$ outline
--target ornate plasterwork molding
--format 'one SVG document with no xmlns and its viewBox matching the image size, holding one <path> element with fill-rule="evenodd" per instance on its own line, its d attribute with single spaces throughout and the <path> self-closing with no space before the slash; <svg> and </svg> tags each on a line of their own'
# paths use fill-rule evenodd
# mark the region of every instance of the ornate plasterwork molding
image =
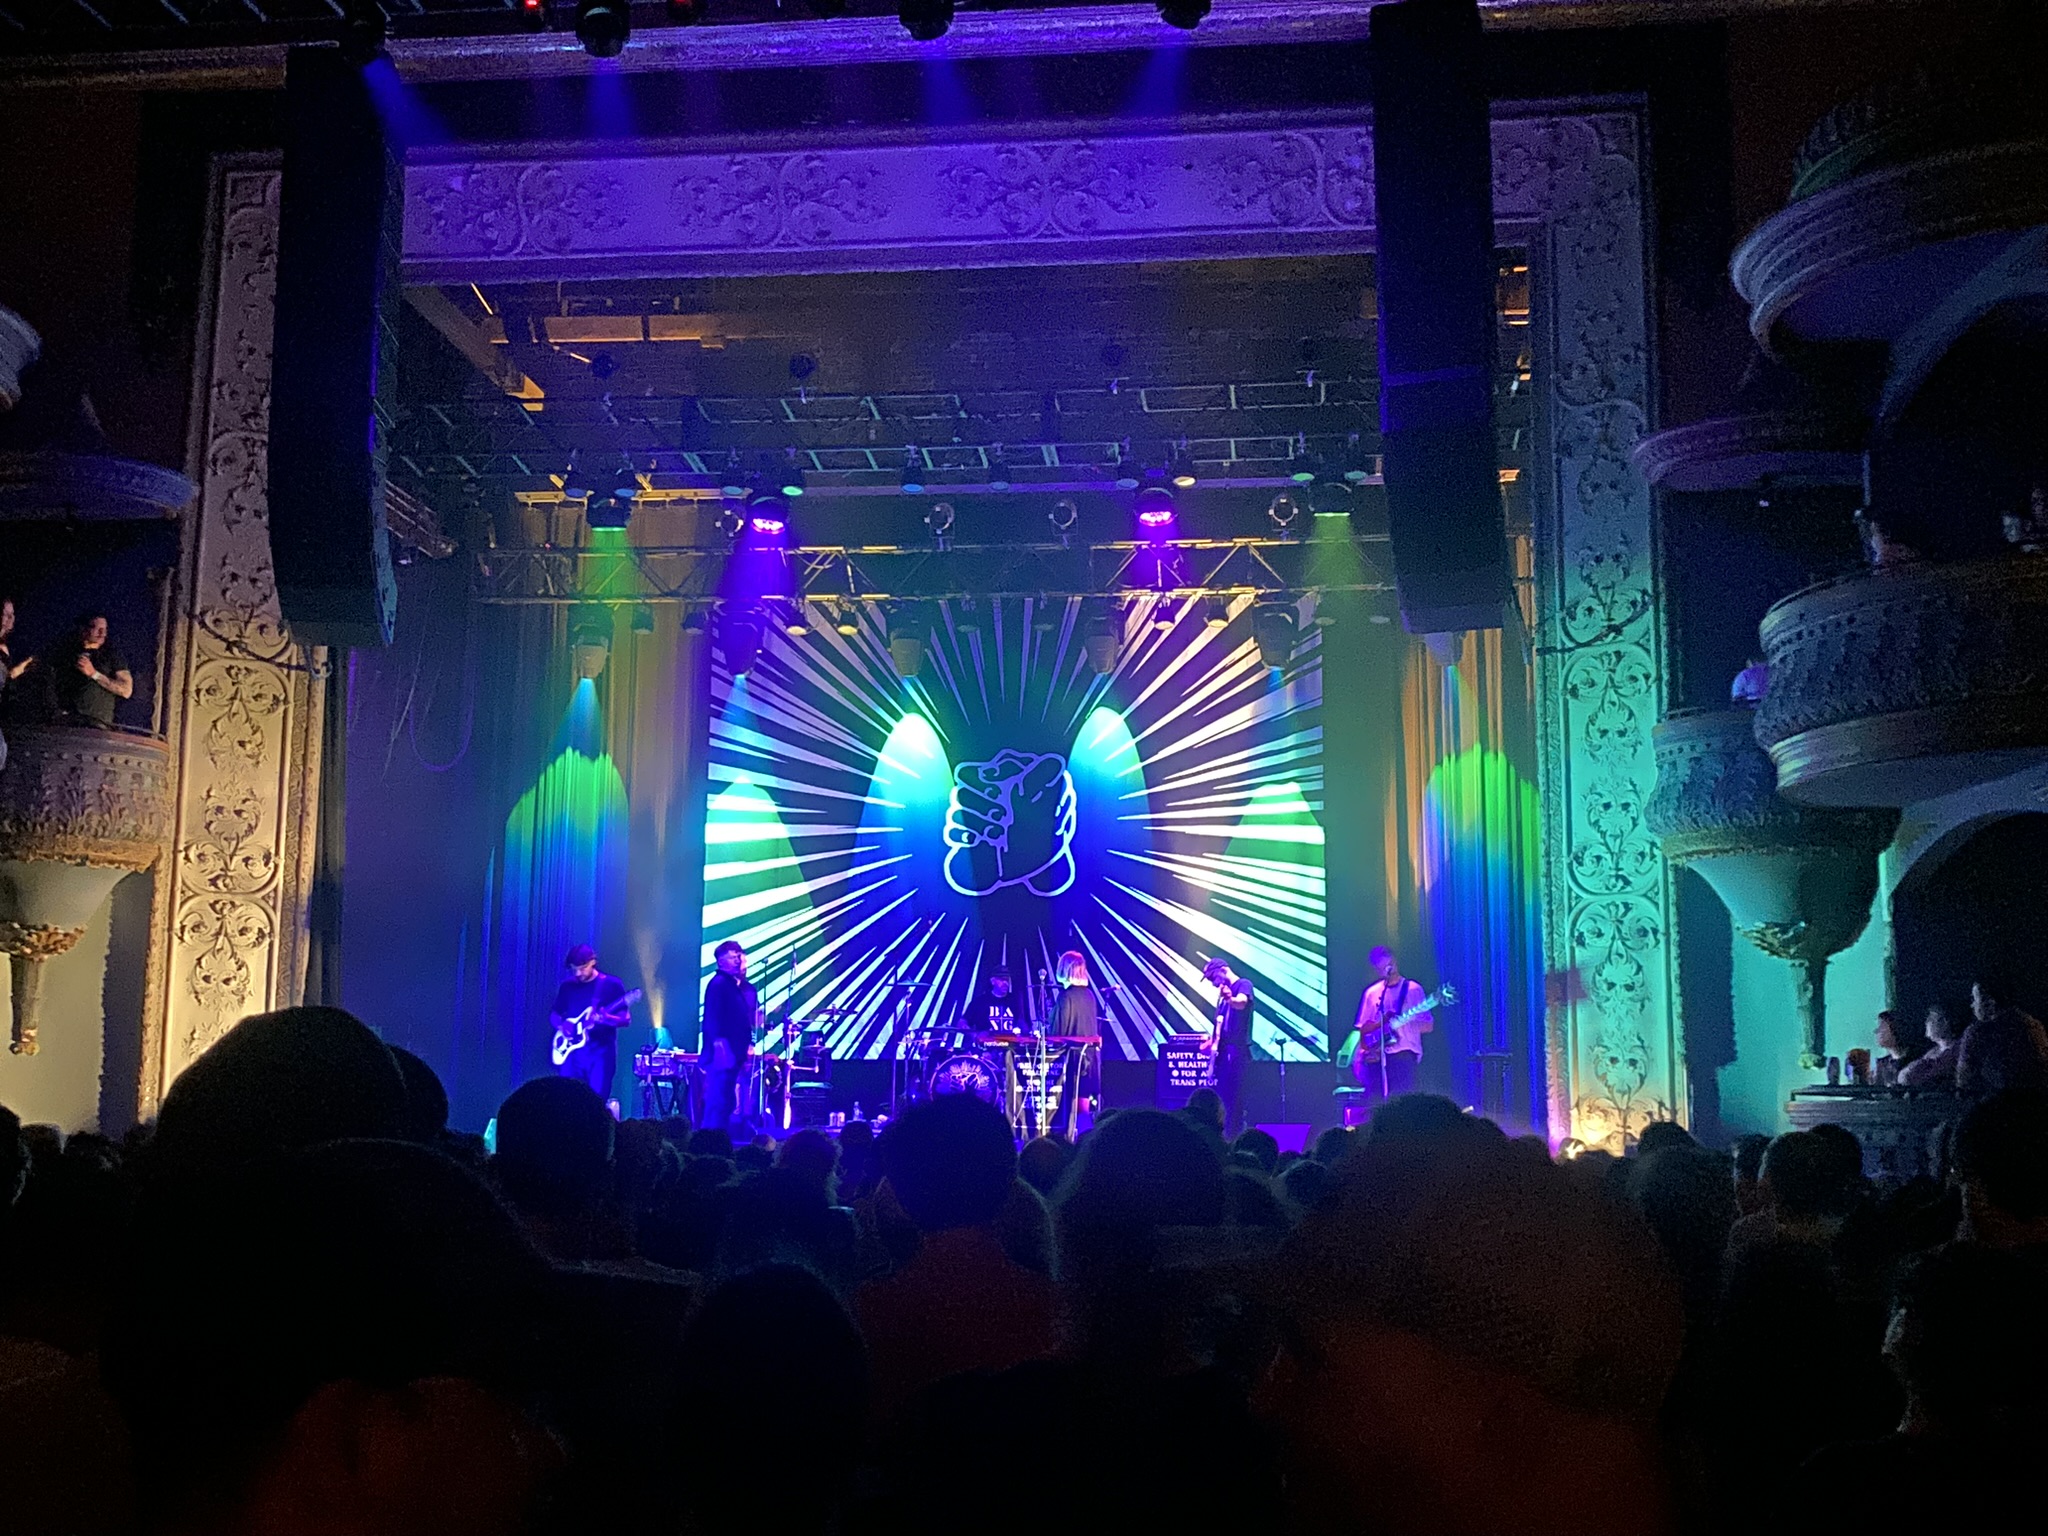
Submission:
<svg viewBox="0 0 2048 1536">
<path fill-rule="evenodd" d="M 320 701 L 304 652 L 289 639 L 278 610 L 267 531 L 267 448 L 280 174 L 273 166 L 226 162 L 217 171 L 210 321 L 201 328 L 193 458 L 200 493 L 184 527 L 183 558 L 172 647 L 170 729 L 179 769 L 170 877 L 159 881 L 145 1042 L 144 1113 L 188 1062 L 243 1015 L 295 1002 L 303 988 L 305 915 L 319 774 Z"/>
<path fill-rule="evenodd" d="M 1779 334 L 1780 322 L 1805 298 L 1856 271 L 1920 249 L 1973 236 L 2021 231 L 2048 221 L 2048 143 L 2010 143 L 1957 151 L 1875 171 L 1787 206 L 1753 231 L 1733 253 L 1730 270 L 1735 289 L 1751 306 L 1750 329 L 1759 344 L 1776 353 L 1791 339 Z M 1892 278 L 1881 273 L 1872 275 L 1874 297 L 1891 300 Z M 1944 295 L 1938 286 L 1926 296 L 1929 307 Z"/>
<path fill-rule="evenodd" d="M 1367 251 L 1374 246 L 1370 123 L 1357 114 L 1190 121 L 1151 130 L 1104 123 L 998 136 L 836 136 L 608 156 L 589 146 L 559 146 L 491 159 L 421 161 L 408 165 L 404 260 L 411 281 L 508 281 L 643 272 L 741 275 Z M 1678 1029 L 1667 865 L 1643 818 L 1655 777 L 1650 733 L 1664 703 L 1650 494 L 1630 455 L 1651 417 L 1643 136 L 1634 112 L 1562 107 L 1495 120 L 1495 212 L 1505 241 L 1530 246 L 1536 295 L 1532 335 L 1543 425 L 1536 466 L 1539 655 L 1537 677 L 1544 834 L 1546 970 L 1556 983 L 1548 1007 L 1547 1097 L 1552 1131 L 1602 1142 L 1633 1133 L 1650 1117 L 1685 1112 L 1686 1084 Z"/>
<path fill-rule="evenodd" d="M 1088 136 L 838 138 L 604 157 L 585 149 L 485 160 L 417 161 L 406 168 L 405 272 L 413 282 L 496 281 L 653 274 L 735 275 L 947 268 L 1359 250 L 1371 244 L 1372 174 L 1370 128 L 1355 117 L 1340 121 L 1294 119 L 1133 132 L 1105 125 Z"/>
<path fill-rule="evenodd" d="M 1824 412 L 1775 411 L 1725 416 L 1658 431 L 1640 439 L 1630 458 L 1651 485 L 1683 492 L 1714 491 L 1754 486 L 1766 478 L 1782 483 L 1860 485 L 1863 466 L 1860 427 Z"/>
</svg>

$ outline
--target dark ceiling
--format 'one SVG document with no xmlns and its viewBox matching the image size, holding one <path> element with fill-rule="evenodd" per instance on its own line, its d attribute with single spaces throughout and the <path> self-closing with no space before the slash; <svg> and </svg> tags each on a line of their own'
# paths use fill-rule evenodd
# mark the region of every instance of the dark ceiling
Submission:
<svg viewBox="0 0 2048 1536">
<path fill-rule="evenodd" d="M 464 350 L 411 321 L 392 436 L 394 478 L 436 503 L 466 479 L 508 490 L 543 490 L 576 452 L 582 460 L 715 486 L 737 454 L 748 466 L 773 468 L 794 453 L 817 490 L 886 489 L 909 464 L 945 483 L 986 484 L 1001 463 L 1019 485 L 1114 481 L 1122 466 L 1158 467 L 1179 451 L 1195 458 L 1206 480 L 1275 481 L 1310 461 L 1377 452 L 1378 402 L 1371 257 L 1352 257 L 432 290 L 415 294 L 415 307 Z M 1504 467 L 1522 463 L 1527 425 L 1527 274 L 1513 254 L 1502 257 L 1499 411 Z"/>
</svg>

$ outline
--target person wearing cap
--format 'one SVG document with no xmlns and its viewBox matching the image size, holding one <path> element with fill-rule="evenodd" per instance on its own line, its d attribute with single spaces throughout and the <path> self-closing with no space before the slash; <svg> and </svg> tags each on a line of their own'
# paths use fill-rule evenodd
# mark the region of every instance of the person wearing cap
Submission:
<svg viewBox="0 0 2048 1536">
<path fill-rule="evenodd" d="M 560 983 L 549 1018 L 553 1032 L 574 1034 L 574 1021 L 587 1012 L 587 1041 L 559 1064 L 558 1074 L 584 1081 L 606 1103 L 613 1098 L 611 1089 L 616 1070 L 616 1040 L 618 1029 L 626 1022 L 625 1009 L 619 1006 L 627 991 L 620 979 L 599 971 L 595 949 L 587 943 L 579 943 L 570 950 L 564 962 L 570 974 Z"/>
<path fill-rule="evenodd" d="M 1217 956 L 1208 961 L 1203 970 L 1204 981 L 1219 990 L 1211 1039 L 1215 1090 L 1224 1102 L 1226 1117 L 1225 1138 L 1234 1138 L 1243 1127 L 1242 1086 L 1245 1065 L 1250 1059 L 1255 1003 L 1251 980 L 1237 975 L 1227 960 Z"/>
</svg>

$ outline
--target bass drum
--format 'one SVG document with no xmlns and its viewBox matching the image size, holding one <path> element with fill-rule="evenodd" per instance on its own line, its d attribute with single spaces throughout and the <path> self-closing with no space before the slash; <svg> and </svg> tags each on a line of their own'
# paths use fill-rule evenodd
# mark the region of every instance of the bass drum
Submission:
<svg viewBox="0 0 2048 1536">
<path fill-rule="evenodd" d="M 948 1094 L 970 1094 L 992 1105 L 998 1104 L 1001 1096 L 1001 1085 L 997 1070 L 983 1057 L 971 1054 L 956 1054 L 941 1061 L 933 1070 L 927 1083 L 928 1091 L 933 1097 Z"/>
</svg>

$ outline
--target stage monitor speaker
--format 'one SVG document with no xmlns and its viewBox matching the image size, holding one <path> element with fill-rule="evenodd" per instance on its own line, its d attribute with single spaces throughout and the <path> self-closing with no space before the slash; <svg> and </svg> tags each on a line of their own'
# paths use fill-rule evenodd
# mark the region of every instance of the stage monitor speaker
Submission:
<svg viewBox="0 0 2048 1536">
<path fill-rule="evenodd" d="M 1405 625 L 1414 634 L 1501 626 L 1510 583 L 1492 396 L 1497 350 L 1497 275 L 1491 199 L 1491 153 L 1483 37 L 1476 0 L 1401 0 L 1371 9 L 1368 53 L 1373 114 L 1378 316 L 1383 470 L 1398 597 Z"/>
<path fill-rule="evenodd" d="M 269 527 L 280 608 L 294 638 L 304 644 L 388 644 L 395 618 L 396 596 L 385 517 L 385 433 L 394 356 L 390 309 L 398 294 L 398 168 L 374 106 L 364 72 L 331 47 L 295 46 L 288 55 L 268 461 Z"/>
</svg>

